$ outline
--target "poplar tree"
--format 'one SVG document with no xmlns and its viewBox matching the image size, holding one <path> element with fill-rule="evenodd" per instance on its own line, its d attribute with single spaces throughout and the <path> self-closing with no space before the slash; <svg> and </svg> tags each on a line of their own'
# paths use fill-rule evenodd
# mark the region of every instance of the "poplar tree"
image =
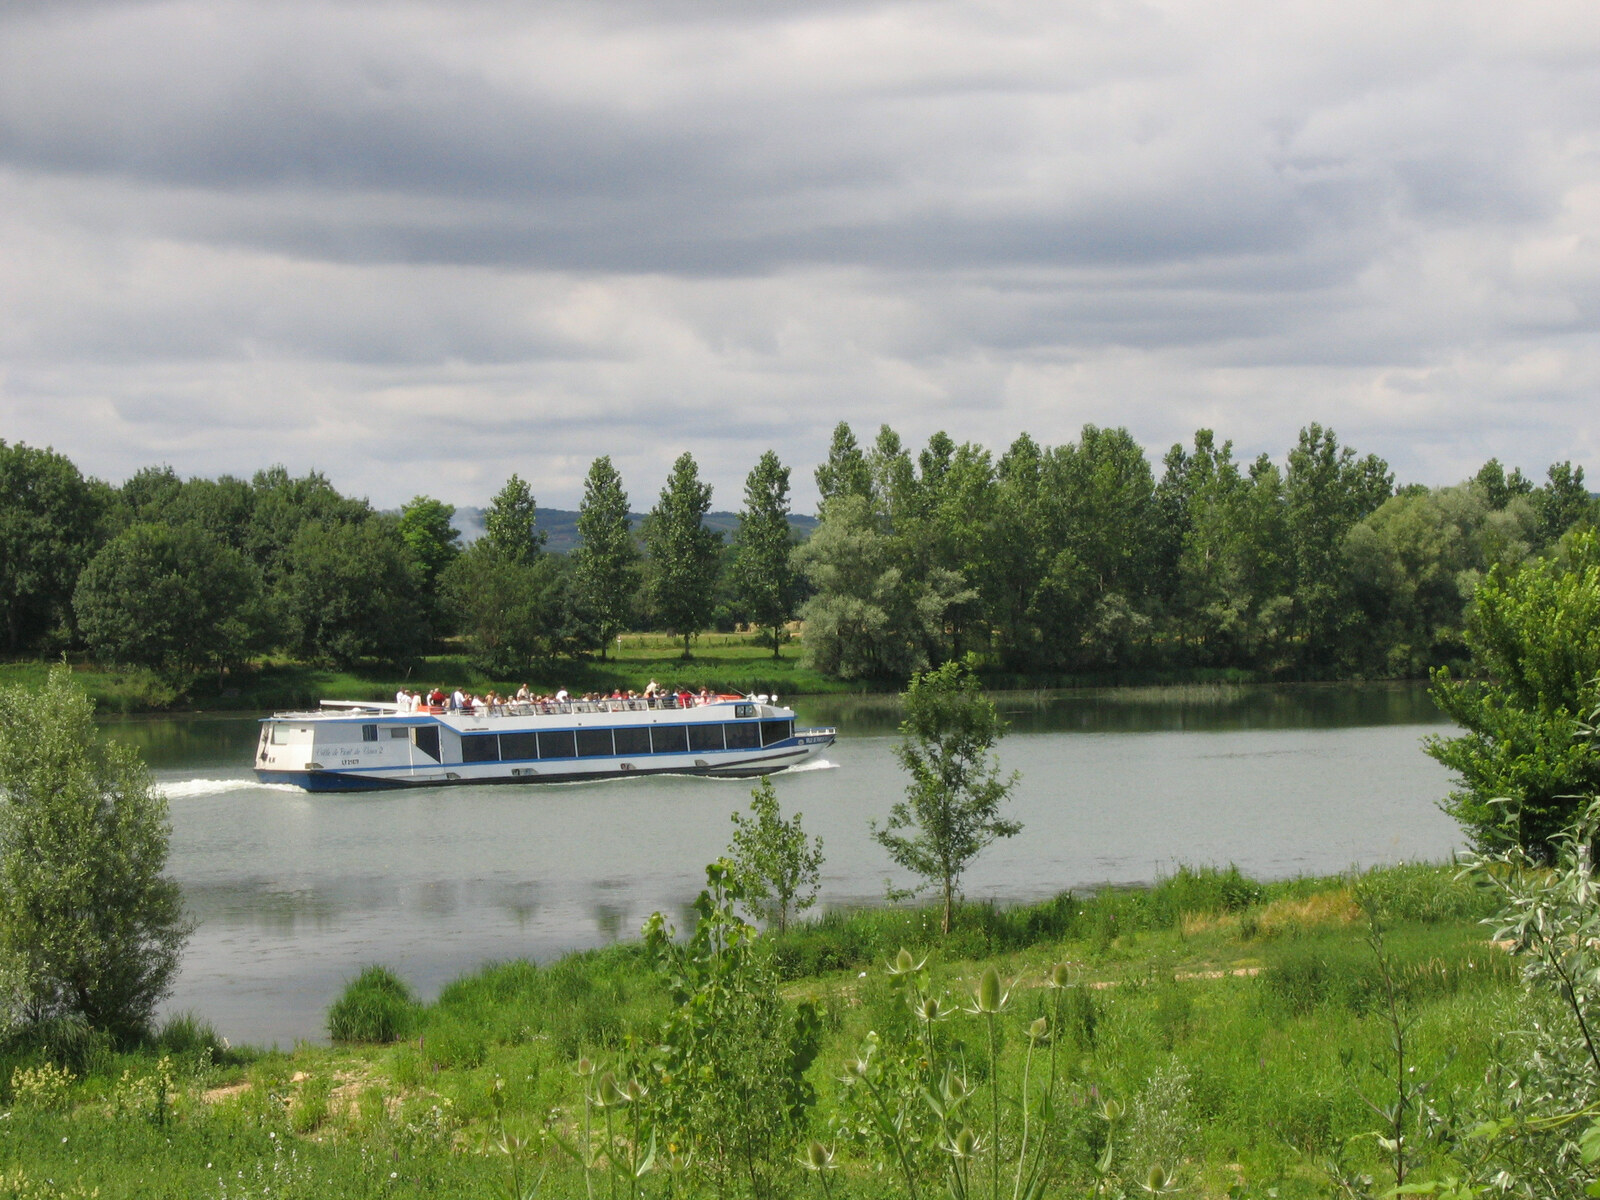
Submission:
<svg viewBox="0 0 1600 1200">
<path fill-rule="evenodd" d="M 684 639 L 683 658 L 690 658 L 690 639 L 709 623 L 714 604 L 721 534 L 705 528 L 702 521 L 709 508 L 713 489 L 700 481 L 693 454 L 686 452 L 677 459 L 646 526 L 645 536 L 652 563 L 652 594 L 660 619 L 669 632 Z"/>
<path fill-rule="evenodd" d="M 577 583 L 581 606 L 592 618 L 600 640 L 601 660 L 605 662 L 608 644 L 623 628 L 636 582 L 637 550 L 630 527 L 627 495 L 608 455 L 595 458 L 588 473 L 577 522 L 580 543 L 574 553 Z"/>
<path fill-rule="evenodd" d="M 828 503 L 838 496 L 857 496 L 865 499 L 872 495 L 873 481 L 871 468 L 848 423 L 840 421 L 833 432 L 827 461 L 817 467 L 814 474 L 820 497 L 820 516 L 825 517 Z"/>
<path fill-rule="evenodd" d="M 783 626 L 793 612 L 795 587 L 790 558 L 792 539 L 789 523 L 789 468 L 784 467 L 771 449 L 764 454 L 746 479 L 744 508 L 739 515 L 735 569 L 738 590 L 754 625 L 768 630 L 775 660 L 779 657 Z"/>
<path fill-rule="evenodd" d="M 485 516 L 486 535 L 500 556 L 517 563 L 529 563 L 541 552 L 547 535 L 537 528 L 537 512 L 535 500 L 528 486 L 515 472 L 491 502 Z"/>
</svg>

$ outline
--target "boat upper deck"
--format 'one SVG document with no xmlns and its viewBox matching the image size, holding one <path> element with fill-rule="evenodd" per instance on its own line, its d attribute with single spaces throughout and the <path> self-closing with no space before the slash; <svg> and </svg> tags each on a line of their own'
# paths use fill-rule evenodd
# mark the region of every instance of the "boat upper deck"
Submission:
<svg viewBox="0 0 1600 1200">
<path fill-rule="evenodd" d="M 265 721 L 290 721 L 347 720 L 363 716 L 395 717 L 429 716 L 473 719 L 563 717 L 672 711 L 705 713 L 708 719 L 726 719 L 726 708 L 734 705 L 738 717 L 772 715 L 777 698 L 764 695 L 742 696 L 721 695 L 704 699 L 697 696 L 684 704 L 676 694 L 664 696 L 623 698 L 571 699 L 563 701 L 509 701 L 456 708 L 446 705 L 405 706 L 394 702 L 322 701 L 318 710 L 276 712 Z"/>
</svg>

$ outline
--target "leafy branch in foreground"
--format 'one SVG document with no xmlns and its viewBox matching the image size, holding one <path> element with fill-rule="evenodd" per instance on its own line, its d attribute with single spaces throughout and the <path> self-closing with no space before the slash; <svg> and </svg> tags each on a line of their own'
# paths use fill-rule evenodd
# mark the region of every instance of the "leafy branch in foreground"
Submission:
<svg viewBox="0 0 1600 1200">
<path fill-rule="evenodd" d="M 0 1024 L 15 1029 L 66 1019 L 127 1041 L 145 1031 L 158 1004 L 170 991 L 190 929 L 178 884 L 165 875 L 170 835 L 166 800 L 133 749 L 101 740 L 94 724 L 92 703 L 64 665 L 53 668 L 42 691 L 16 687 L 0 689 L 0 976 L 6 991 L 0 998 Z"/>
<path fill-rule="evenodd" d="M 1534 1198 L 1600 1195 L 1600 964 L 1600 882 L 1595 879 L 1594 851 L 1600 836 L 1600 799 L 1592 800 L 1556 844 L 1554 867 L 1547 867 L 1520 847 L 1472 861 L 1464 873 L 1502 894 L 1503 911 L 1491 921 L 1494 941 L 1522 959 L 1522 976 L 1529 990 L 1529 1026 L 1508 1038 L 1511 1051 L 1495 1093 L 1479 1114 L 1484 1118 L 1469 1138 L 1478 1152 L 1473 1171 L 1482 1182 L 1513 1180 L 1514 1194 Z"/>
</svg>

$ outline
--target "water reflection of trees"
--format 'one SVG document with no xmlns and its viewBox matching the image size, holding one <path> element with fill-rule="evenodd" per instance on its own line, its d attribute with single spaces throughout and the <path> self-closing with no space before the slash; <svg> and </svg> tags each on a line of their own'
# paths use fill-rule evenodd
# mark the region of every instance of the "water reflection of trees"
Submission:
<svg viewBox="0 0 1600 1200">
<path fill-rule="evenodd" d="M 1278 685 L 1198 684 L 1168 686 L 998 692 L 992 696 L 1015 733 L 1110 732 L 1200 732 L 1324 728 L 1442 723 L 1444 719 L 1429 696 L 1426 682 L 1370 684 L 1300 684 Z M 794 702 L 804 723 L 836 726 L 846 735 L 877 736 L 896 734 L 902 715 L 896 695 L 797 697 Z"/>
</svg>

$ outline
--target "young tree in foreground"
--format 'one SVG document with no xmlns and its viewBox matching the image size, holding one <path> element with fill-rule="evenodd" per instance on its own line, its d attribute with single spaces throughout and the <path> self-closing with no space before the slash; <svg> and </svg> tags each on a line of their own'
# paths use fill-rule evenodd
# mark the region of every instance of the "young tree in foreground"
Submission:
<svg viewBox="0 0 1600 1200">
<path fill-rule="evenodd" d="M 1019 777 L 1015 772 L 1002 780 L 992 749 L 1006 731 L 1006 724 L 981 690 L 971 655 L 913 677 L 903 697 L 905 716 L 900 729 L 905 738 L 895 753 L 911 777 L 906 799 L 895 804 L 882 828 L 872 822 L 872 835 L 887 850 L 895 863 L 921 876 L 927 885 L 938 885 L 943 899 L 943 932 L 949 934 L 961 875 L 976 855 L 997 838 L 1013 836 L 1022 830 L 1020 823 L 1000 817 L 1000 810 Z"/>
<path fill-rule="evenodd" d="M 677 459 L 646 526 L 645 535 L 652 561 L 653 598 L 663 624 L 673 634 L 684 638 L 683 658 L 690 658 L 690 639 L 709 624 L 714 605 L 720 534 L 704 527 L 702 521 L 710 506 L 712 488 L 700 481 L 695 460 L 687 451 Z"/>
<path fill-rule="evenodd" d="M 732 813 L 735 832 L 728 850 L 747 905 L 780 934 L 785 932 L 791 912 L 797 915 L 816 904 L 820 867 L 823 860 L 821 838 L 808 839 L 802 827 L 800 812 L 784 821 L 770 779 L 764 777 L 752 791 L 751 817 Z"/>
<path fill-rule="evenodd" d="M 1516 847 L 1546 862 L 1554 852 L 1553 840 L 1577 817 L 1585 799 L 1600 792 L 1600 746 L 1577 735 L 1581 722 L 1600 701 L 1600 541 L 1592 531 L 1573 537 L 1567 562 L 1536 562 L 1509 572 L 1496 567 L 1477 589 L 1467 631 L 1476 678 L 1458 679 L 1446 668 L 1435 673 L 1432 694 L 1437 705 L 1465 731 L 1458 736 L 1428 738 L 1426 752 L 1455 772 L 1461 785 L 1443 805 L 1463 825 L 1478 850 L 1494 852 Z"/>
<path fill-rule="evenodd" d="M 189 931 L 178 884 L 164 875 L 170 839 L 166 802 L 133 749 L 101 740 L 93 724 L 93 705 L 63 665 L 52 670 L 43 691 L 18 687 L 0 688 L 0 978 L 5 984 L 0 1017 L 11 1028 L 73 1017 L 125 1041 L 148 1026 L 158 1002 L 169 993 Z"/>
<path fill-rule="evenodd" d="M 610 641 L 623 629 L 635 588 L 637 551 L 630 526 L 627 495 L 608 455 L 595 459 L 587 476 L 577 522 L 580 543 L 573 555 L 578 595 L 583 608 L 591 615 L 600 641 L 601 661 L 605 661 Z"/>
<path fill-rule="evenodd" d="M 779 657 L 784 623 L 792 616 L 795 600 L 794 572 L 789 562 L 793 541 L 789 525 L 789 469 L 782 465 L 775 452 L 768 450 L 750 472 L 745 485 L 745 508 L 741 511 L 737 539 L 736 576 L 740 596 L 754 624 L 769 631 L 774 660 Z"/>
</svg>

